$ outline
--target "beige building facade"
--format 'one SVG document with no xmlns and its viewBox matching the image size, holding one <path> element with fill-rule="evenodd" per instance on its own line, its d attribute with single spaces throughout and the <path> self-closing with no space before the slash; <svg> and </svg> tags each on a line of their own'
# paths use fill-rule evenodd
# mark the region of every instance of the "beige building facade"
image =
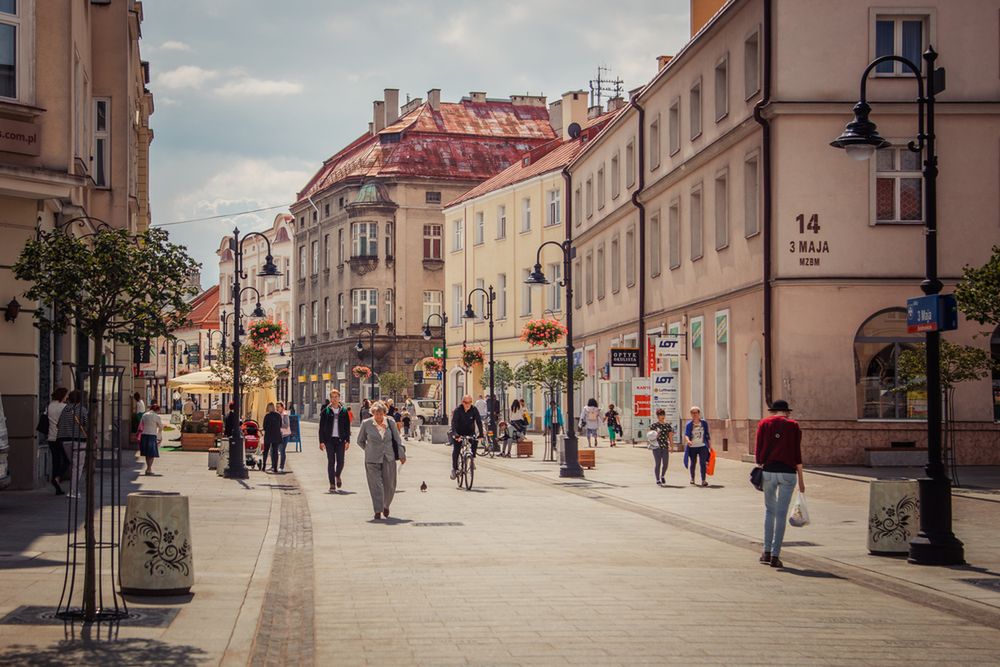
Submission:
<svg viewBox="0 0 1000 667">
<path fill-rule="evenodd" d="M 150 73 L 139 52 L 143 4 L 134 0 L 113 0 L 105 5 L 82 0 L 59 2 L 20 0 L 0 4 L 0 52 L 14 57 L 0 63 L 0 273 L 0 303 L 20 302 L 20 317 L 3 323 L 0 347 L 0 392 L 6 419 L 7 443 L 0 442 L 0 465 L 0 480 L 20 489 L 35 486 L 47 476 L 47 449 L 38 447 L 35 421 L 55 386 L 78 387 L 80 374 L 98 355 L 127 368 L 123 389 L 127 395 L 143 386 L 132 379 L 132 349 L 108 344 L 104 350 L 94 351 L 90 343 L 73 335 L 41 335 L 32 322 L 32 312 L 49 305 L 27 302 L 22 295 L 27 286 L 14 280 L 11 269 L 25 243 L 38 229 L 48 230 L 79 217 L 84 221 L 73 229 L 85 233 L 101 222 L 138 232 L 149 226 L 148 173 L 148 148 L 153 136 L 147 120 L 153 112 L 152 96 L 146 88 Z"/>
<path fill-rule="evenodd" d="M 634 98 L 634 109 L 614 122 L 570 167 L 583 211 L 573 222 L 582 297 L 577 338 L 590 385 L 584 396 L 621 397 L 627 385 L 600 371 L 613 345 L 641 347 L 639 374 L 648 372 L 647 340 L 661 333 L 676 334 L 685 351 L 678 363 L 682 406 L 699 405 L 712 428 L 717 451 L 733 457 L 751 453 L 754 428 L 771 400 L 788 399 L 804 430 L 804 454 L 811 463 L 862 463 L 867 449 L 910 443 L 925 445 L 926 395 L 898 390 L 898 354 L 923 340 L 906 332 L 905 300 L 919 295 L 924 268 L 924 207 L 919 158 L 904 147 L 916 134 L 916 82 L 900 70 L 876 71 L 867 85 L 875 123 L 894 146 L 864 164 L 828 146 L 850 118 L 864 67 L 879 54 L 892 53 L 914 57 L 932 43 L 949 75 L 937 108 L 940 274 L 950 292 L 966 264 L 983 264 L 1000 236 L 997 148 L 1000 137 L 1000 80 L 995 59 L 983 61 L 977 53 L 997 53 L 998 16 L 995 3 L 818 2 L 736 0 L 707 10 L 697 1 L 691 15 L 712 15 L 704 25 L 693 24 L 693 37 Z M 959 386 L 956 395 L 957 461 L 967 463 L 1000 462 L 993 388 L 988 380 Z M 629 141 L 641 143 L 641 189 L 633 206 L 600 214 L 601 192 L 587 193 L 614 152 Z M 615 234 L 627 236 L 634 223 L 637 248 L 600 260 L 600 248 L 610 248 Z M 946 339 L 986 347 L 991 337 L 975 337 L 980 327 L 964 321 Z M 637 266 L 634 289 L 615 267 Z M 972 42 L 984 47 L 974 52 L 964 47 Z"/>
</svg>

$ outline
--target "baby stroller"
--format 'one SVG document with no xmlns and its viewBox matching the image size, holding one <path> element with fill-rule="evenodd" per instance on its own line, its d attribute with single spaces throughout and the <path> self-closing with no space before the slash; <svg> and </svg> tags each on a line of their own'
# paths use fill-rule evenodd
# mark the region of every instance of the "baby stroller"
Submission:
<svg viewBox="0 0 1000 667">
<path fill-rule="evenodd" d="M 243 437 L 244 450 L 247 467 L 252 469 L 257 467 L 258 458 L 260 453 L 260 442 L 259 427 L 256 421 L 248 419 L 241 424 L 241 430 Z"/>
</svg>

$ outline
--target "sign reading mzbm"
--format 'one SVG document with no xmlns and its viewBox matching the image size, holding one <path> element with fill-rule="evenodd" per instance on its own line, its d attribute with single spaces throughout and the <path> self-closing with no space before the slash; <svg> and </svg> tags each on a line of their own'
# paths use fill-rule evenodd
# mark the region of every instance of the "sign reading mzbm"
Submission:
<svg viewBox="0 0 1000 667">
<path fill-rule="evenodd" d="M 957 329 L 958 323 L 958 313 L 956 297 L 952 294 L 944 295 L 931 295 L 907 299 L 907 333 L 943 332 Z"/>
</svg>

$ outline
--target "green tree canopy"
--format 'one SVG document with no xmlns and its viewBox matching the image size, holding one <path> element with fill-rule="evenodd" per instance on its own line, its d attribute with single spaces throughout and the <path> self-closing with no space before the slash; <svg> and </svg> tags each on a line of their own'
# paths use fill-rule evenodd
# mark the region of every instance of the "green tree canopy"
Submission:
<svg viewBox="0 0 1000 667">
<path fill-rule="evenodd" d="M 240 347 L 240 369 L 241 393 L 248 393 L 257 388 L 270 386 L 275 381 L 275 371 L 268 358 L 268 351 L 248 344 Z M 211 369 L 220 379 L 223 390 L 230 391 L 233 383 L 233 359 L 232 350 L 227 347 L 220 350 L 217 360 L 213 361 Z"/>
<path fill-rule="evenodd" d="M 1000 366 L 987 350 L 971 346 L 961 345 L 941 340 L 940 369 L 942 390 L 952 389 L 958 383 L 983 379 L 994 369 L 1000 370 Z M 923 343 L 912 349 L 906 350 L 900 355 L 897 365 L 897 369 L 903 384 L 898 390 L 905 391 L 917 389 L 926 389 L 926 349 Z"/>
<path fill-rule="evenodd" d="M 506 395 L 507 390 L 514 382 L 514 372 L 510 365 L 507 361 L 499 361 L 494 363 L 494 387 L 498 396 L 502 396 Z M 482 389 L 489 390 L 489 365 L 486 363 L 480 382 Z"/>
<path fill-rule="evenodd" d="M 1000 325 L 1000 246 L 993 246 L 990 260 L 981 267 L 966 266 L 963 270 L 963 278 L 957 287 L 955 292 L 959 307 L 967 318 L 981 324 L 995 326 Z"/>
<path fill-rule="evenodd" d="M 514 384 L 519 387 L 528 389 L 541 388 L 545 394 L 558 395 L 565 390 L 567 371 L 565 357 L 549 359 L 541 357 L 534 357 L 518 368 L 514 374 Z M 583 369 L 579 366 L 574 366 L 574 389 L 582 384 L 585 375 Z"/>
<path fill-rule="evenodd" d="M 395 398 L 402 391 L 410 386 L 411 382 L 405 373 L 401 372 L 385 372 L 378 375 L 378 381 L 381 392 Z"/>
</svg>

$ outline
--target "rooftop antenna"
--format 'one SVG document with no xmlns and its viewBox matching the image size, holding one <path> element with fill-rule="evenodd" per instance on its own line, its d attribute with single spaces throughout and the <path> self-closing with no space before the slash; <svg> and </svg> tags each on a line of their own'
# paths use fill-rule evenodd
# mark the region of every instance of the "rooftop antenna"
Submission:
<svg viewBox="0 0 1000 667">
<path fill-rule="evenodd" d="M 591 98 L 591 106 L 602 106 L 602 98 L 606 93 L 610 98 L 622 96 L 624 82 L 620 77 L 613 79 L 609 79 L 604 75 L 610 75 L 611 69 L 606 66 L 598 66 L 597 71 L 597 78 L 589 82 Z"/>
</svg>

